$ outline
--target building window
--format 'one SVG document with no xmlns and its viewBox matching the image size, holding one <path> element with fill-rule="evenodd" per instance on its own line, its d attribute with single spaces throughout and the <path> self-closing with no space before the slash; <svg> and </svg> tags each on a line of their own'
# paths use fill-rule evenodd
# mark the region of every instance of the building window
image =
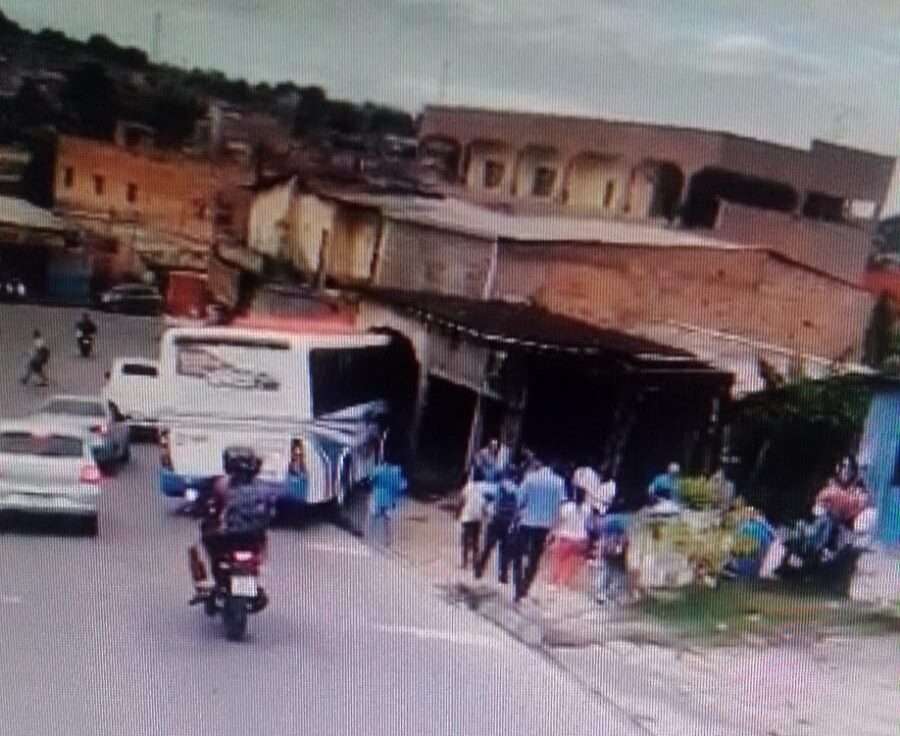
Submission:
<svg viewBox="0 0 900 736">
<path fill-rule="evenodd" d="M 105 181 L 103 176 L 99 175 L 94 175 L 93 177 L 94 189 L 95 195 L 100 196 L 104 194 Z"/>
<path fill-rule="evenodd" d="M 128 203 L 133 204 L 137 201 L 137 185 L 133 183 L 128 183 L 127 186 L 126 198 Z"/>
<path fill-rule="evenodd" d="M 540 166 L 535 169 L 532 188 L 532 195 L 536 197 L 549 197 L 552 193 L 556 177 L 556 173 L 555 169 L 544 166 Z"/>
<path fill-rule="evenodd" d="M 503 163 L 493 160 L 487 160 L 484 166 L 484 177 L 483 182 L 484 188 L 491 189 L 498 187 L 501 183 L 503 178 L 505 168 Z"/>
<path fill-rule="evenodd" d="M 611 209 L 614 201 L 616 185 L 615 180 L 609 180 L 605 183 L 603 195 L 603 209 Z"/>
<path fill-rule="evenodd" d="M 72 188 L 74 184 L 74 176 L 75 174 L 73 166 L 67 166 L 64 170 L 64 184 L 65 188 Z"/>
<path fill-rule="evenodd" d="M 806 218 L 831 222 L 844 222 L 846 218 L 846 201 L 841 197 L 818 192 L 808 192 L 803 207 L 803 214 Z"/>
</svg>

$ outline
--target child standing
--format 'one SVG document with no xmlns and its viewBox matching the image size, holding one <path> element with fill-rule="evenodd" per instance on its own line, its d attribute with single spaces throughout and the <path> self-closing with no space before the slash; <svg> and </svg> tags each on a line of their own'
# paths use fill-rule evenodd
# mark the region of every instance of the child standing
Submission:
<svg viewBox="0 0 900 736">
<path fill-rule="evenodd" d="M 470 557 L 474 568 L 479 556 L 481 534 L 488 496 L 492 496 L 496 491 L 497 485 L 492 482 L 469 480 L 461 492 L 462 500 L 458 518 L 461 528 L 461 569 L 467 569 Z"/>
<path fill-rule="evenodd" d="M 627 562 L 628 538 L 624 524 L 616 519 L 592 516 L 589 532 L 595 542 L 596 550 L 595 558 L 598 569 L 595 587 L 595 598 L 598 603 L 604 603 L 608 601 L 620 602 L 628 597 L 628 579 Z"/>
</svg>

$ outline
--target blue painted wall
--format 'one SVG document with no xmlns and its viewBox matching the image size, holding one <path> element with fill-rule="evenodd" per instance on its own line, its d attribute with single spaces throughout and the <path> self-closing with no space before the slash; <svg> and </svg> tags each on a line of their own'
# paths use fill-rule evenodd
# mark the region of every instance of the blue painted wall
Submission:
<svg viewBox="0 0 900 736">
<path fill-rule="evenodd" d="M 875 497 L 879 516 L 879 538 L 887 543 L 900 544 L 900 486 L 896 481 L 900 480 L 900 415 L 900 386 L 876 389 L 867 419 L 859 455 L 867 485 Z"/>
</svg>

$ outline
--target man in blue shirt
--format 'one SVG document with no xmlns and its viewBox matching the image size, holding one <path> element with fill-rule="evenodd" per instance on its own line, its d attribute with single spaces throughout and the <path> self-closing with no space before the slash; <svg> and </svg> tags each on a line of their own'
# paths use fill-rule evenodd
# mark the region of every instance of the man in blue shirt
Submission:
<svg viewBox="0 0 900 736">
<path fill-rule="evenodd" d="M 564 479 L 551 468 L 534 459 L 524 478 L 519 490 L 521 511 L 519 527 L 517 531 L 513 561 L 513 573 L 515 589 L 515 600 L 519 601 L 526 596 L 536 575 L 549 533 L 558 521 L 560 504 L 565 500 L 566 486 Z M 523 559 L 527 555 L 527 564 L 523 569 Z"/>
<path fill-rule="evenodd" d="M 380 524 L 383 531 L 383 538 L 385 546 L 390 547 L 392 538 L 391 529 L 391 515 L 397 504 L 397 499 L 406 489 L 407 483 L 402 471 L 398 466 L 382 462 L 374 470 L 370 479 L 372 491 L 369 503 L 369 511 L 368 526 L 370 539 L 375 540 L 377 528 Z"/>
<path fill-rule="evenodd" d="M 510 563 L 510 543 L 519 514 L 519 503 L 518 488 L 512 480 L 505 480 L 495 485 L 496 491 L 490 495 L 490 520 L 487 527 L 485 543 L 481 554 L 474 563 L 474 573 L 476 580 L 481 578 L 494 547 L 498 546 L 498 557 L 499 581 L 503 584 L 508 583 L 508 571 Z"/>
<path fill-rule="evenodd" d="M 502 444 L 496 439 L 491 439 L 487 445 L 476 453 L 473 459 L 473 474 L 474 480 L 496 483 L 502 479 L 507 470 L 509 463 L 509 448 Z"/>
</svg>

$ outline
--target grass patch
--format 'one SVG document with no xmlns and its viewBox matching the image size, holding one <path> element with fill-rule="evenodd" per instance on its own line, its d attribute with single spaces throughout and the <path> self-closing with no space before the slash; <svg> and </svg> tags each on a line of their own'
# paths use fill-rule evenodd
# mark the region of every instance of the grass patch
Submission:
<svg viewBox="0 0 900 736">
<path fill-rule="evenodd" d="M 831 633 L 878 635 L 900 632 L 900 611 L 877 610 L 807 588 L 789 585 L 782 582 L 724 582 L 717 589 L 690 587 L 661 598 L 652 598 L 641 604 L 640 610 L 682 637 L 713 643 L 731 643 L 750 634 L 770 641 L 783 641 L 785 636 L 816 637 Z"/>
</svg>

